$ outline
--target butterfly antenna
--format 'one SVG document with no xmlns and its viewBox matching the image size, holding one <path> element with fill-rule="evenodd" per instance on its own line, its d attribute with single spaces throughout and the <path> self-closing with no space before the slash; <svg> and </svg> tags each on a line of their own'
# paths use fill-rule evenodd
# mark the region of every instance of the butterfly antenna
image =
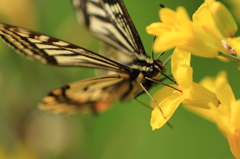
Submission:
<svg viewBox="0 0 240 159">
<path fill-rule="evenodd" d="M 155 83 L 158 83 L 171 88 L 180 92 L 182 92 L 182 91 L 178 89 L 173 86 L 169 85 L 157 80 L 151 78 L 145 77 L 146 79 Z M 177 82 L 175 81 L 165 74 L 163 74 L 165 77 L 177 85 Z"/>
<path fill-rule="evenodd" d="M 167 51 L 165 51 L 161 53 L 155 58 L 157 59 L 165 53 Z"/>
<path fill-rule="evenodd" d="M 175 84 L 178 85 L 176 81 L 170 77 L 165 74 L 163 74 L 165 78 L 169 79 L 171 81 Z"/>
<path fill-rule="evenodd" d="M 170 60 L 172 56 L 171 54 L 163 63 L 163 67 L 164 65 L 165 67 Z"/>
</svg>

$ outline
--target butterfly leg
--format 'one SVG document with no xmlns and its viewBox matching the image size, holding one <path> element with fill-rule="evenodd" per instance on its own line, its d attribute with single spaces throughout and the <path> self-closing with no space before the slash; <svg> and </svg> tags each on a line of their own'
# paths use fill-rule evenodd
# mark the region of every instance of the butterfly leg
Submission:
<svg viewBox="0 0 240 159">
<path fill-rule="evenodd" d="M 177 85 L 178 85 L 176 81 L 169 76 L 165 74 L 162 75 L 166 76 L 164 77 L 168 79 Z M 162 82 L 161 80 L 160 82 Z"/>
<path fill-rule="evenodd" d="M 146 77 L 145 76 L 146 79 L 156 83 L 164 85 L 169 87 L 180 92 L 182 92 L 182 91 L 170 85 L 163 83 L 160 81 Z"/>
<path fill-rule="evenodd" d="M 141 82 L 140 85 L 144 91 L 152 100 L 156 106 L 157 106 L 161 113 L 164 118 L 166 119 L 166 116 L 165 118 L 164 114 L 162 110 L 158 105 L 158 103 L 152 96 L 148 91 L 143 85 Z M 135 97 L 135 99 L 136 99 L 136 98 Z"/>
<path fill-rule="evenodd" d="M 139 100 L 136 98 L 145 93 L 147 93 L 153 101 L 156 101 L 153 103 L 157 103 L 157 102 L 149 93 L 144 86 L 140 83 L 141 87 L 145 90 L 141 92 L 134 97 L 134 99 L 140 103 L 141 104 L 147 107 L 148 108 L 153 110 L 153 108 L 151 107 Z M 166 119 L 166 118 L 163 113 L 163 112 L 159 106 L 157 104 L 157 106 L 161 112 L 164 118 Z M 173 126 L 168 122 L 165 123 L 171 128 L 173 128 Z"/>
<path fill-rule="evenodd" d="M 134 97 L 135 100 L 144 106 L 152 110 L 153 110 L 153 108 L 139 100 L 136 98 L 143 94 L 147 92 L 143 91 L 141 92 Z"/>
</svg>

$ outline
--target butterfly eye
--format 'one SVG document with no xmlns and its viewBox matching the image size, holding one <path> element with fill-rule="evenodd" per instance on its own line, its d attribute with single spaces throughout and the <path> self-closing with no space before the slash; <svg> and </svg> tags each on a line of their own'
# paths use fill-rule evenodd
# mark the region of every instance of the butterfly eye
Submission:
<svg viewBox="0 0 240 159">
<path fill-rule="evenodd" d="M 159 72 L 159 70 L 155 67 L 153 66 L 155 65 L 151 65 L 148 71 L 147 70 L 147 75 L 150 77 L 152 77 L 156 76 Z"/>
</svg>

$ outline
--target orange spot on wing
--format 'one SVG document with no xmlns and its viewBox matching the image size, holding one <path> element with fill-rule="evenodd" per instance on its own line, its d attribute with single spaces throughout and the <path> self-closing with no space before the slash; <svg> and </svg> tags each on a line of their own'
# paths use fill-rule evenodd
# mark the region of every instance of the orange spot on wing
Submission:
<svg viewBox="0 0 240 159">
<path fill-rule="evenodd" d="M 62 93 L 62 90 L 61 89 L 57 89 L 51 92 L 54 93 L 52 94 L 58 95 Z"/>
<path fill-rule="evenodd" d="M 42 102 L 48 103 L 56 100 L 54 99 L 56 98 L 49 96 L 47 97 L 45 97 L 42 101 Z"/>
<path fill-rule="evenodd" d="M 112 103 L 113 102 L 107 101 L 98 101 L 100 102 L 96 102 L 94 108 L 95 106 L 96 111 L 99 112 L 105 111 L 105 110 L 110 108 Z"/>
</svg>

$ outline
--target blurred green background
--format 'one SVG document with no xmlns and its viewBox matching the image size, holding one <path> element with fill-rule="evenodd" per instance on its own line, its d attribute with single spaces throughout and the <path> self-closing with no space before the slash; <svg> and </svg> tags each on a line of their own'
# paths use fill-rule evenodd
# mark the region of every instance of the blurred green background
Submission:
<svg viewBox="0 0 240 159">
<path fill-rule="evenodd" d="M 174 128 L 172 129 L 166 125 L 158 130 L 152 131 L 149 123 L 150 119 L 151 111 L 134 100 L 122 103 L 118 101 L 115 103 L 113 108 L 97 116 L 91 116 L 75 115 L 71 116 L 61 115 L 53 115 L 49 113 L 38 110 L 37 104 L 50 90 L 61 87 L 67 83 L 93 77 L 95 72 L 91 69 L 73 68 L 61 68 L 44 65 L 39 62 L 34 62 L 24 59 L 0 41 L 0 158 L 11 158 L 8 156 L 14 156 L 18 158 L 71 159 L 151 159 L 155 158 L 172 159 L 228 159 L 233 158 L 227 141 L 214 124 L 180 107 L 173 116 L 170 121 Z M 96 52 L 98 51 L 99 41 L 90 35 L 83 26 L 78 24 L 70 0 L 61 1 L 53 0 L 43 0 L 39 1 L 29 0 L 0 0 L 0 21 L 6 23 L 23 27 L 56 37 L 84 47 Z M 160 3 L 170 8 L 175 9 L 180 5 L 186 7 L 191 16 L 204 0 L 152 0 L 144 1 L 124 0 L 125 4 L 145 46 L 145 50 L 151 54 L 151 48 L 153 37 L 146 33 L 145 27 L 151 23 L 159 21 L 158 12 Z M 198 57 L 192 57 L 191 65 L 194 69 L 194 81 L 197 82 L 206 76 L 214 76 L 221 70 L 226 69 L 229 76 L 229 81 L 232 86 L 237 98 L 240 98 L 239 80 L 240 78 L 239 71 L 233 62 L 225 63 L 215 59 L 206 59 Z M 150 100 L 148 96 L 144 95 L 138 98 L 148 104 Z M 230 3 L 225 3 L 229 9 L 234 11 Z M 159 86 L 150 91 L 152 95 L 160 86 Z M 232 13 L 237 16 L 236 12 Z"/>
</svg>

